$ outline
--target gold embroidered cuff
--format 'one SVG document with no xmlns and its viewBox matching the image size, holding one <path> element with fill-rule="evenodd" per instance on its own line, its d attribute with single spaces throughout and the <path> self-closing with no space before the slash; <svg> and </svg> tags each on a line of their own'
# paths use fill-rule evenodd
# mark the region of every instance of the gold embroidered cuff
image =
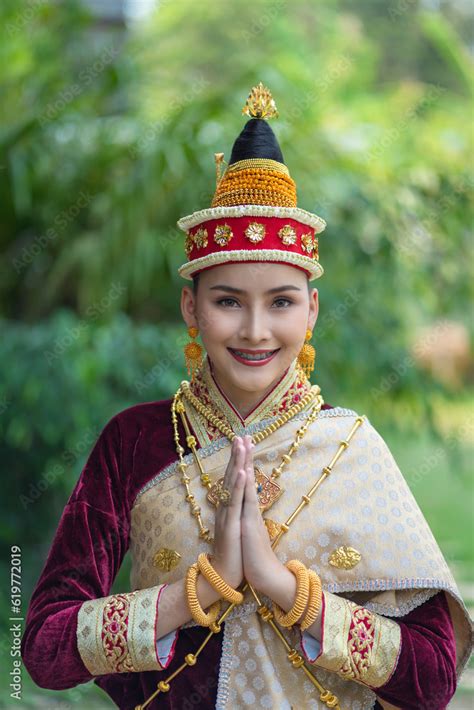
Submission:
<svg viewBox="0 0 474 710">
<path fill-rule="evenodd" d="M 77 635 L 78 649 L 85 666 L 92 675 L 159 670 L 164 670 L 157 656 L 156 629 L 157 605 L 161 591 L 167 585 L 160 585 L 150 588 L 91 600 L 83 603 L 79 610 L 77 625 Z"/>
<path fill-rule="evenodd" d="M 321 653 L 313 663 L 335 673 L 348 680 L 353 680 L 373 688 L 377 688 L 385 684 L 391 676 L 397 664 L 401 643 L 401 628 L 395 621 L 374 613 L 363 607 L 329 592 L 324 592 L 324 609 L 322 621 L 322 630 Z"/>
</svg>

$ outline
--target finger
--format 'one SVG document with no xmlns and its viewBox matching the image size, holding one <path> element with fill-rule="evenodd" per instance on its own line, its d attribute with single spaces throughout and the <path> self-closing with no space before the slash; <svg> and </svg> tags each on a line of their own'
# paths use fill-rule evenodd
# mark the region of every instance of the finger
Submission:
<svg viewBox="0 0 474 710">
<path fill-rule="evenodd" d="M 233 441 L 231 447 L 231 453 L 230 457 L 224 476 L 224 486 L 229 487 L 231 477 L 234 472 L 235 467 L 236 457 L 238 450 L 239 441 L 241 440 L 237 436 Z"/>
<path fill-rule="evenodd" d="M 258 499 L 256 490 L 254 473 L 253 470 L 246 469 L 246 479 L 243 506 L 243 516 L 255 518 L 259 514 Z"/>
<path fill-rule="evenodd" d="M 244 497 L 246 474 L 244 469 L 237 470 L 235 484 L 232 492 L 230 504 L 228 507 L 228 511 L 229 511 L 227 520 L 237 517 L 240 519 L 241 515 L 242 505 Z"/>
<path fill-rule="evenodd" d="M 233 461 L 233 465 L 229 472 L 228 479 L 224 478 L 224 487 L 230 492 L 232 501 L 233 491 L 235 487 L 238 471 L 244 467 L 245 455 L 244 445 L 239 437 L 235 444 L 235 453 Z M 228 508 L 230 506 L 224 506 L 224 508 Z"/>
<path fill-rule="evenodd" d="M 245 455 L 245 463 L 244 465 L 246 469 L 252 468 L 252 471 L 254 466 L 253 461 L 253 453 L 254 445 L 250 436 L 248 435 L 244 437 Z"/>
</svg>

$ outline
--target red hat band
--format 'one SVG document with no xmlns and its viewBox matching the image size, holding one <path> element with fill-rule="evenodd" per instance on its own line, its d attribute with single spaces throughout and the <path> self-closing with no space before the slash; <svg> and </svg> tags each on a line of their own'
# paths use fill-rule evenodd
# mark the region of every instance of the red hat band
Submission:
<svg viewBox="0 0 474 710">
<path fill-rule="evenodd" d="M 253 262 L 258 261 L 283 262 L 298 266 L 306 271 L 311 278 L 321 274 L 322 269 L 318 261 L 318 239 L 315 228 L 294 218 L 269 216 L 245 216 L 237 217 L 225 217 L 207 220 L 186 231 L 185 249 L 189 262 L 180 268 L 181 275 L 188 278 L 205 269 L 220 264 L 245 261 Z"/>
</svg>

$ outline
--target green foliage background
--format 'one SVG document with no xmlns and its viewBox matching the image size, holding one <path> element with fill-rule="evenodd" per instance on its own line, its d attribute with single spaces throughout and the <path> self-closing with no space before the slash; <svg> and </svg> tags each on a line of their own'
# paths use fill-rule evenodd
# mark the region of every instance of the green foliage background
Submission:
<svg viewBox="0 0 474 710">
<path fill-rule="evenodd" d="M 112 414 L 133 403 L 169 397 L 184 374 L 181 352 L 184 331 L 179 310 L 180 281 L 175 268 L 184 261 L 183 236 L 175 226 L 177 218 L 210 205 L 215 183 L 214 152 L 224 151 L 226 159 L 245 121 L 240 110 L 251 87 L 260 80 L 272 90 L 281 117 L 272 124 L 298 189 L 298 205 L 323 216 L 329 224 L 319 243 L 325 274 L 318 285 L 321 307 L 314 340 L 318 351 L 317 379 L 328 402 L 363 410 L 387 438 L 459 580 L 471 580 L 472 542 L 470 467 L 472 452 L 472 360 L 453 382 L 444 383 L 419 367 L 410 355 L 419 329 L 449 320 L 464 326 L 472 343 L 472 63 L 468 53 L 470 16 L 468 6 L 441 1 L 436 12 L 417 0 L 347 2 L 310 0 L 162 1 L 146 22 L 102 21 L 78 2 L 3 1 L 0 11 L 0 70 L 2 118 L 0 172 L 0 413 L 2 471 L 5 481 L 0 531 L 6 579 L 11 544 L 23 547 L 24 608 L 38 576 L 63 507 L 98 434 Z M 85 703 L 88 689 L 53 694 L 29 687 L 24 703 L 55 702 Z M 116 581 L 116 589 L 127 590 L 127 565 Z"/>
</svg>

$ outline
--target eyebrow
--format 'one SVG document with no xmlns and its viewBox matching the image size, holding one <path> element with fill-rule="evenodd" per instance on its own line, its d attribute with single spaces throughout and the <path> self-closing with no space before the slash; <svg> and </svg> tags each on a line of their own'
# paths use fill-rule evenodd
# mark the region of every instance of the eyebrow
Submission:
<svg viewBox="0 0 474 710">
<path fill-rule="evenodd" d="M 210 287 L 210 290 L 221 290 L 228 293 L 239 294 L 246 294 L 246 291 L 240 289 L 225 285 L 217 285 Z M 289 290 L 298 291 L 302 290 L 298 287 L 293 285 L 282 285 L 268 290 L 265 294 L 271 294 Z"/>
</svg>

